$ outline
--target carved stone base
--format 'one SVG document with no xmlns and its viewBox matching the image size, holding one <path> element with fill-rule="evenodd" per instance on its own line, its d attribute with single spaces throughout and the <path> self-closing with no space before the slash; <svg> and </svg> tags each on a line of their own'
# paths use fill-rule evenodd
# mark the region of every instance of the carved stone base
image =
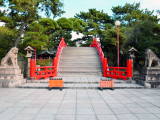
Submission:
<svg viewBox="0 0 160 120">
<path fill-rule="evenodd" d="M 138 84 L 143 85 L 147 88 L 155 88 L 159 87 L 160 83 L 160 68 L 158 67 L 147 67 L 143 68 L 143 69 L 140 76 L 138 81 L 137 82 Z"/>
<path fill-rule="evenodd" d="M 151 81 L 149 82 L 154 81 L 160 81 L 160 68 L 156 67 L 146 67 L 145 69 L 144 67 L 139 78 L 140 80 L 147 81 Z"/>
<path fill-rule="evenodd" d="M 26 79 L 18 80 L 12 80 L 0 79 L 0 88 L 12 88 L 17 87 L 25 83 L 26 83 Z"/>
<path fill-rule="evenodd" d="M 140 80 L 139 81 L 138 79 L 137 84 L 139 84 L 146 87 L 147 88 L 160 88 L 160 81 L 151 81 L 153 82 L 149 81 L 151 82 Z"/>
<path fill-rule="evenodd" d="M 25 83 L 27 82 L 25 81 L 27 80 L 23 79 L 23 74 L 21 74 L 21 70 L 18 66 L 17 68 L 10 66 L 12 67 L 4 67 L 0 66 L 0 87 L 16 87 Z"/>
</svg>

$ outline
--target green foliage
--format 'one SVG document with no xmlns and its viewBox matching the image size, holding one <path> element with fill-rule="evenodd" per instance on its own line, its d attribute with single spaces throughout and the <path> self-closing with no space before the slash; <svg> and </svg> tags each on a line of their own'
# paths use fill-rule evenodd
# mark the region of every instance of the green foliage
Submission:
<svg viewBox="0 0 160 120">
<path fill-rule="evenodd" d="M 36 65 L 45 66 L 50 66 L 52 61 L 52 59 L 37 59 L 36 64 Z"/>
<path fill-rule="evenodd" d="M 76 18 L 78 18 L 84 21 L 85 23 L 86 21 L 87 26 L 82 27 L 84 28 L 84 31 L 82 33 L 85 35 L 81 38 L 83 39 L 78 39 L 74 41 L 76 41 L 80 44 L 86 43 L 85 44 L 87 45 L 92 38 L 93 41 L 94 36 L 97 35 L 100 37 L 100 41 L 101 43 L 103 31 L 106 29 L 106 24 L 112 25 L 113 23 L 113 21 L 110 16 L 107 15 L 109 14 L 102 12 L 104 11 L 98 11 L 95 9 L 89 9 L 89 12 L 80 12 L 80 14 L 76 14 L 75 17 Z M 83 41 L 85 42 L 82 42 Z"/>
<path fill-rule="evenodd" d="M 158 30 L 159 33 L 155 32 L 154 32 L 156 28 L 158 27 L 153 24 L 156 24 L 152 21 L 147 19 L 147 20 L 140 22 L 136 25 L 131 28 L 128 28 L 127 36 L 128 40 L 124 45 L 124 47 L 128 49 L 129 47 L 130 46 L 131 46 L 137 49 L 138 51 L 137 58 L 140 58 L 138 59 L 143 60 L 144 58 L 144 50 L 148 48 L 152 49 L 154 52 L 158 54 L 158 51 L 159 47 L 155 47 L 155 44 L 160 41 L 160 39 L 158 38 L 157 40 L 157 36 L 158 37 L 160 37 L 156 35 L 160 33 Z"/>
<path fill-rule="evenodd" d="M 10 30 L 9 28 L 5 27 L 0 27 L 0 60 L 5 56 L 14 45 L 15 34 L 15 30 Z"/>
</svg>

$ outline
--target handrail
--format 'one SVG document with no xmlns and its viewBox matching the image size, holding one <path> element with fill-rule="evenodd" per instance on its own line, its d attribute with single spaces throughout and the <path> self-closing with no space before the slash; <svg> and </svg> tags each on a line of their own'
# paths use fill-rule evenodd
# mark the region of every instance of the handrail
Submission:
<svg viewBox="0 0 160 120">
<path fill-rule="evenodd" d="M 66 42 L 65 44 L 64 38 L 61 38 L 61 42 L 60 42 L 58 47 L 57 50 L 56 54 L 57 60 L 57 64 L 58 64 L 60 53 L 61 55 L 61 51 L 63 47 L 67 47 Z"/>
<path fill-rule="evenodd" d="M 116 78 L 114 79 L 122 78 L 124 80 L 129 79 L 127 80 L 131 80 L 132 78 L 132 60 L 130 59 L 127 60 L 127 67 L 111 67 L 110 65 L 110 68 L 107 64 L 107 58 L 104 57 L 104 54 L 101 47 L 99 43 L 98 43 L 96 38 L 93 39 L 95 40 L 91 43 L 90 47 L 95 47 L 97 49 L 101 62 L 103 69 L 103 77 L 107 77 Z M 122 69 L 126 71 L 119 71 L 119 69 Z M 113 69 L 113 71 L 111 70 L 109 69 Z M 118 71 L 115 70 L 118 69 Z"/>
<path fill-rule="evenodd" d="M 53 59 L 53 66 L 42 66 L 40 67 L 36 66 L 35 60 L 34 57 L 31 58 L 30 63 L 30 78 L 34 80 L 36 79 L 37 80 L 41 79 L 39 78 L 43 78 L 45 79 L 51 77 L 57 77 L 57 69 L 59 58 L 60 55 L 63 47 L 67 47 L 66 42 L 65 44 L 64 38 L 61 38 L 61 42 L 60 42 L 58 47 L 57 50 L 56 55 Z M 36 69 L 45 69 L 41 71 L 40 71 Z M 48 68 L 50 68 L 53 70 L 48 70 Z"/>
<path fill-rule="evenodd" d="M 95 40 L 91 43 L 90 47 L 95 47 L 97 50 L 100 57 L 101 63 L 103 67 L 104 65 L 104 54 L 101 47 L 99 43 L 98 43 L 96 38 L 93 39 Z"/>
</svg>

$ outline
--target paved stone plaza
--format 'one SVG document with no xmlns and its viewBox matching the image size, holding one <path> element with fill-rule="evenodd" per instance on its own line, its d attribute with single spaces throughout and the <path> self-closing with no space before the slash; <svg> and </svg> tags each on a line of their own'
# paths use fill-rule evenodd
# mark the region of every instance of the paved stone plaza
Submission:
<svg viewBox="0 0 160 120">
<path fill-rule="evenodd" d="M 62 91 L 58 90 L 53 90 L 49 91 L 48 89 L 35 89 L 13 88 L 0 88 L 0 120 L 59 120 L 160 120 L 160 89 L 116 89 L 113 91 L 108 89 L 103 91 L 91 89 L 63 89 Z"/>
</svg>

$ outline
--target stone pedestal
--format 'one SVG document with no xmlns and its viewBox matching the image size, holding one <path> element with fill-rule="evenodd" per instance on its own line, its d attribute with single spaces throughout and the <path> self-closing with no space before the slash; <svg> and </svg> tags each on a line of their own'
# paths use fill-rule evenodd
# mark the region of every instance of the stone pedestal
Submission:
<svg viewBox="0 0 160 120">
<path fill-rule="evenodd" d="M 143 85 L 147 88 L 156 88 L 160 86 L 160 68 L 158 67 L 147 67 L 143 68 L 143 69 L 140 76 L 138 82 L 137 80 L 138 84 Z"/>
<path fill-rule="evenodd" d="M 18 66 L 16 67 L 11 67 L 13 66 L 6 67 L 0 66 L 0 87 L 17 87 L 25 83 L 26 83 L 26 79 L 23 78 L 23 74 L 21 74 L 21 70 Z"/>
</svg>

